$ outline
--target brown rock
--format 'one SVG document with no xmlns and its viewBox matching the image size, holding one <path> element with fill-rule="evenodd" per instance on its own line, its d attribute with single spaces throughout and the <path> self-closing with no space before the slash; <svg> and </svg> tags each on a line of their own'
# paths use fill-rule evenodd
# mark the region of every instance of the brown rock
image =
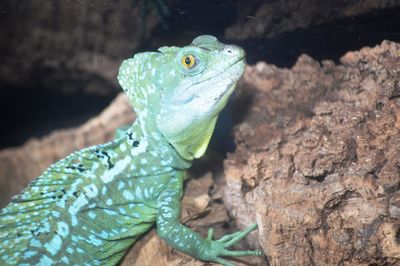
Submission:
<svg viewBox="0 0 400 266">
<path fill-rule="evenodd" d="M 321 65 L 307 56 L 302 55 L 292 69 L 281 69 L 262 63 L 247 68 L 236 103 L 237 123 L 234 133 L 237 149 L 224 163 L 227 182 L 225 190 L 225 203 L 240 225 L 248 225 L 255 219 L 259 225 L 259 241 L 271 265 L 335 265 L 400 264 L 400 207 L 399 203 L 400 159 L 400 102 L 399 98 L 400 64 L 400 44 L 385 41 L 377 47 L 365 48 L 358 52 L 348 52 L 341 60 L 342 64 L 336 66 L 333 62 L 325 61 Z"/>
</svg>

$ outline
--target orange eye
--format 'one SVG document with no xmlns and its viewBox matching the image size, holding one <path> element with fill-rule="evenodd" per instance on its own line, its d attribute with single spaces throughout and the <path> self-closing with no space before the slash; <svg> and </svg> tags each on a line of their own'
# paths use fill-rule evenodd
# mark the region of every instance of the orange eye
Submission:
<svg viewBox="0 0 400 266">
<path fill-rule="evenodd" d="M 196 62 L 196 60 L 194 56 L 189 54 L 190 55 L 186 55 L 182 57 L 181 62 L 183 66 L 187 69 L 193 68 L 195 66 Z"/>
</svg>

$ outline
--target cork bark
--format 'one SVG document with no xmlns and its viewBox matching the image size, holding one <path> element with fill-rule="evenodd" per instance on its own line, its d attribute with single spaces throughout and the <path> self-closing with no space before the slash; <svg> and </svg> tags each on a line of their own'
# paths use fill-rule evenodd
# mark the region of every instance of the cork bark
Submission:
<svg viewBox="0 0 400 266">
<path fill-rule="evenodd" d="M 259 242 L 272 265 L 341 265 L 400 264 L 400 190 L 400 44 L 385 41 L 379 46 L 345 54 L 338 66 L 330 61 L 317 62 L 304 54 L 291 69 L 280 69 L 262 62 L 247 68 L 236 103 L 237 123 L 234 132 L 236 151 L 229 155 L 225 163 L 225 174 L 227 182 L 224 201 L 232 216 L 241 224 L 246 225 L 256 220 L 260 227 L 257 239 L 253 239 L 253 243 Z"/>
</svg>

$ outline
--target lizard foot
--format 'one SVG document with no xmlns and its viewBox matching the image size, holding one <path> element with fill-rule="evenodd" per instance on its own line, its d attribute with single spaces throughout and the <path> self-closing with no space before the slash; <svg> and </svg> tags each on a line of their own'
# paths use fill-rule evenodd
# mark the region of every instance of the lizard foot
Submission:
<svg viewBox="0 0 400 266">
<path fill-rule="evenodd" d="M 235 265 L 225 259 L 221 258 L 222 257 L 252 256 L 263 256 L 262 251 L 258 250 L 237 250 L 235 251 L 227 249 L 242 239 L 248 234 L 257 228 L 257 224 L 253 224 L 242 231 L 240 231 L 224 236 L 217 240 L 213 240 L 213 235 L 214 231 L 211 227 L 208 232 L 207 243 L 208 243 L 207 248 L 203 249 L 201 259 L 209 261 L 213 261 L 221 264 L 225 266 L 233 266 Z"/>
</svg>

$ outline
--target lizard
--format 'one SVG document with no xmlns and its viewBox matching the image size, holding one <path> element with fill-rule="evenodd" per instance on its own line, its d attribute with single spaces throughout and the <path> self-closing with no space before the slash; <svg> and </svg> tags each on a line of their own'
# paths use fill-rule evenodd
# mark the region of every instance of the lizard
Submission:
<svg viewBox="0 0 400 266">
<path fill-rule="evenodd" d="M 155 225 L 158 235 L 172 247 L 200 260 L 215 262 L 224 265 L 234 265 L 226 258 L 240 256 L 262 256 L 261 250 L 233 250 L 229 248 L 257 228 L 257 223 L 245 229 L 214 240 L 212 228 L 205 238 L 179 222 L 184 177 L 193 160 L 205 154 L 219 114 L 226 104 L 245 68 L 245 51 L 240 47 L 221 43 L 214 36 L 203 35 L 194 39 L 191 44 L 183 47 L 169 46 L 161 47 L 157 51 L 139 53 L 123 61 L 118 72 L 118 80 L 136 113 L 136 120 L 125 131 L 119 132 L 112 141 L 80 150 L 53 164 L 40 176 L 32 181 L 22 193 L 13 197 L 10 203 L 0 211 L 0 265 L 116 265 L 138 238 Z"/>
</svg>

